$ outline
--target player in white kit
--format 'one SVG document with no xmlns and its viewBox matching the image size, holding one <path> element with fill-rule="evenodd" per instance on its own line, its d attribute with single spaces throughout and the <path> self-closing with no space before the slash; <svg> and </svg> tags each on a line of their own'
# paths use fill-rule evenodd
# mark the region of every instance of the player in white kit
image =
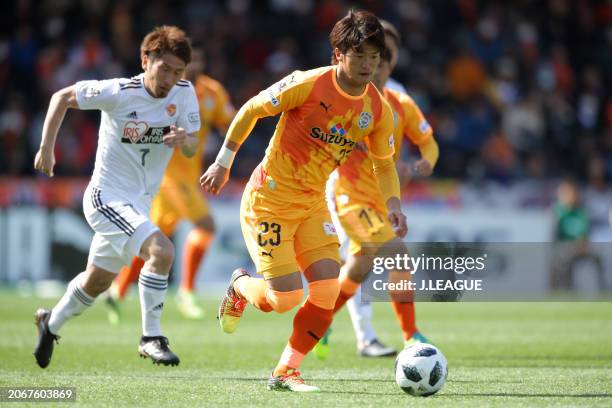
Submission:
<svg viewBox="0 0 612 408">
<path fill-rule="evenodd" d="M 82 81 L 57 92 L 52 97 L 43 128 L 41 145 L 35 159 L 35 168 L 52 178 L 55 161 L 53 150 L 57 134 L 67 109 L 97 109 L 102 112 L 94 172 L 83 198 L 83 209 L 87 221 L 95 232 L 91 245 L 86 269 L 71 281 L 65 294 L 52 310 L 39 309 L 35 315 L 39 338 L 34 354 L 38 365 L 43 368 L 49 364 L 59 330 L 67 320 L 81 313 L 92 305 L 97 296 L 108 289 L 119 270 L 136 255 L 146 261 L 139 278 L 139 288 L 143 333 L 138 349 L 140 356 L 151 358 L 155 364 L 177 365 L 180 359 L 168 347 L 168 339 L 162 335 L 160 320 L 168 283 L 168 276 L 174 257 L 174 248 L 171 242 L 148 218 L 152 197 L 157 193 L 165 168 L 175 148 L 180 148 L 184 155 L 190 157 L 195 154 L 197 145 L 196 132 L 200 129 L 199 107 L 195 92 L 190 82 L 180 79 L 191 58 L 191 43 L 182 30 L 172 26 L 163 26 L 155 29 L 146 36 L 141 45 L 142 74 L 130 79 L 118 79 Z"/>
</svg>

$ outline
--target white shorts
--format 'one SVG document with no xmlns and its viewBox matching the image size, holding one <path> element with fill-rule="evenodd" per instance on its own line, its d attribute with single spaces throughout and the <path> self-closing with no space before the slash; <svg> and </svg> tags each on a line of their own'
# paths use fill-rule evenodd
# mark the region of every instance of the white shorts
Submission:
<svg viewBox="0 0 612 408">
<path fill-rule="evenodd" d="M 144 241 L 159 229 L 150 220 L 148 215 L 150 211 L 151 199 L 145 199 L 129 201 L 110 191 L 97 188 L 89 185 L 86 190 L 83 197 L 83 211 L 87 221 L 95 233 L 90 248 L 88 262 L 110 272 L 118 273 L 124 265 L 129 265 L 133 257 L 139 255 L 141 247 Z"/>
</svg>

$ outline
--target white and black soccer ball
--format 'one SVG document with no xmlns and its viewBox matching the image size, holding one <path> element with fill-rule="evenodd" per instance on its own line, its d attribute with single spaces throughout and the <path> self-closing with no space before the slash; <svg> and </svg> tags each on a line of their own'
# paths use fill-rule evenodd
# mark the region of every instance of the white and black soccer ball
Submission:
<svg viewBox="0 0 612 408">
<path fill-rule="evenodd" d="M 418 343 L 401 351 L 397 357 L 395 363 L 395 378 L 397 383 L 402 390 L 407 393 L 414 396 L 431 396 L 440 390 L 443 386 L 446 380 L 448 373 L 447 360 L 440 350 L 431 344 L 423 343 Z"/>
</svg>

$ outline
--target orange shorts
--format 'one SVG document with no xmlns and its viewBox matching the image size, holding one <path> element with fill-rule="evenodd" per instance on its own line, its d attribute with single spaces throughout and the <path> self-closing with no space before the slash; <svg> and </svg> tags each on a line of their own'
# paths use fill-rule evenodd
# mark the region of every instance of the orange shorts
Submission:
<svg viewBox="0 0 612 408">
<path fill-rule="evenodd" d="M 338 214 L 338 218 L 349 240 L 349 254 L 353 255 L 358 254 L 362 251 L 362 243 L 384 244 L 392 240 L 397 237 L 387 215 L 387 211 L 382 212 L 367 205 L 353 203 L 346 205 L 339 205 L 337 209 Z"/>
<path fill-rule="evenodd" d="M 318 200 L 313 200 L 314 205 L 304 205 L 299 200 L 280 202 L 266 195 L 265 187 L 256 191 L 248 184 L 242 196 L 241 209 L 241 226 L 246 245 L 258 272 L 268 279 L 282 276 L 299 271 L 303 271 L 315 262 L 324 259 L 332 259 L 339 263 L 339 241 L 323 196 Z"/>
<path fill-rule="evenodd" d="M 209 215 L 209 210 L 208 205 L 200 186 L 196 183 L 175 180 L 164 176 L 159 192 L 152 202 L 151 211 L 151 221 L 160 228 L 162 232 L 168 236 L 173 235 L 177 225 L 181 220 L 186 219 L 194 223 Z"/>
</svg>

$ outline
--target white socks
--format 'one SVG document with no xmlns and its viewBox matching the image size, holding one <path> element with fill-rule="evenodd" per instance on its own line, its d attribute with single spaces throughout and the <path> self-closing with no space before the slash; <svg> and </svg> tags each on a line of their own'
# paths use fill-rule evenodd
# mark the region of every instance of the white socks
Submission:
<svg viewBox="0 0 612 408">
<path fill-rule="evenodd" d="M 362 345 L 370 342 L 376 338 L 376 334 L 372 325 L 372 307 L 370 303 L 361 303 L 361 288 L 356 291 L 353 297 L 348 300 L 346 304 L 352 321 L 353 326 L 359 345 Z"/>
<path fill-rule="evenodd" d="M 152 336 L 161 336 L 160 320 L 164 304 L 165 297 L 168 285 L 168 275 L 161 275 L 150 272 L 143 268 L 140 273 L 139 280 L 139 291 L 141 310 L 143 336 L 151 337 Z"/>
<path fill-rule="evenodd" d="M 80 314 L 86 309 L 92 305 L 95 300 L 95 298 L 87 294 L 80 283 L 86 273 L 83 272 L 78 275 L 70 282 L 64 295 L 52 310 L 50 319 L 49 320 L 49 329 L 53 334 L 57 334 L 65 322 L 71 318 Z"/>
</svg>

